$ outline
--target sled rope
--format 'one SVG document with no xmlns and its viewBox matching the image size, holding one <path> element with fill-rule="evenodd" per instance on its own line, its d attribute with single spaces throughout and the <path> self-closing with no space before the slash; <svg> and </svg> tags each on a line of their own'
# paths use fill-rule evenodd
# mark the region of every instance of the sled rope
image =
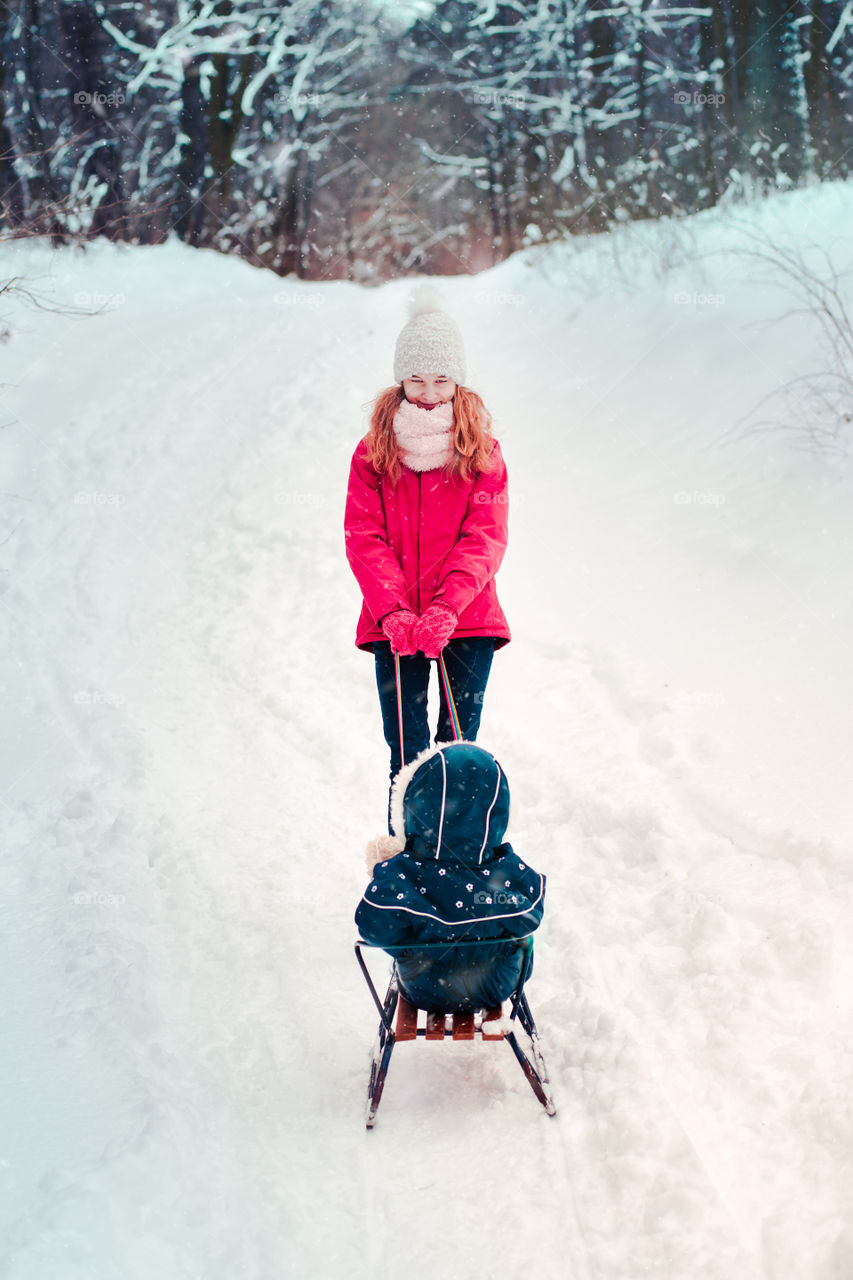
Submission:
<svg viewBox="0 0 853 1280">
<path fill-rule="evenodd" d="M 447 705 L 449 710 L 454 740 L 460 740 L 462 737 L 458 716 L 450 685 L 443 653 L 440 653 L 438 659 L 441 679 Z"/>
<path fill-rule="evenodd" d="M 400 751 L 401 767 L 405 765 L 403 722 L 401 681 L 400 666 L 400 657 L 399 653 L 395 651 L 394 655 L 395 665 L 396 688 L 397 700 L 398 724 Z"/>
<path fill-rule="evenodd" d="M 440 678 L 450 718 L 452 731 L 454 740 L 461 740 L 462 736 L 458 715 L 450 684 L 443 653 L 440 653 L 438 659 Z M 394 657 L 396 686 L 398 727 L 400 748 L 401 768 L 405 763 L 402 699 L 400 663 L 400 655 L 395 650 Z"/>
</svg>

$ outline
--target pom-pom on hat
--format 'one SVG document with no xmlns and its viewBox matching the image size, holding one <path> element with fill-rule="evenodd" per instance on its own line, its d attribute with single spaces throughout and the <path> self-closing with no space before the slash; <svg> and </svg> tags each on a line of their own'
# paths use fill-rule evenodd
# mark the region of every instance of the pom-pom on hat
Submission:
<svg viewBox="0 0 853 1280">
<path fill-rule="evenodd" d="M 409 301 L 409 320 L 400 333 L 396 345 L 394 363 L 394 378 L 399 383 L 415 374 L 445 374 L 458 384 L 464 384 L 466 365 L 464 346 L 460 330 L 448 312 L 441 296 L 431 286 L 422 286 L 411 295 Z"/>
</svg>

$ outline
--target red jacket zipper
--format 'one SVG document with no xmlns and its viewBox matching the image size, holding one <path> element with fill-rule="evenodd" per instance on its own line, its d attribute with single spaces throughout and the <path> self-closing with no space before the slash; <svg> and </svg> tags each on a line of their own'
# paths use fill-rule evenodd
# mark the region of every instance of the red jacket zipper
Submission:
<svg viewBox="0 0 853 1280">
<path fill-rule="evenodd" d="M 417 611 L 418 615 L 422 613 L 421 605 L 421 584 L 420 561 L 421 539 L 421 513 L 422 485 L 422 472 L 418 472 L 418 512 L 417 535 Z"/>
</svg>

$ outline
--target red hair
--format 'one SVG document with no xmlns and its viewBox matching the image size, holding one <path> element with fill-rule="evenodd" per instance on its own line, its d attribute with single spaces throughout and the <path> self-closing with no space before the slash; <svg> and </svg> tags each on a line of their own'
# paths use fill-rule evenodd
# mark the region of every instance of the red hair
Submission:
<svg viewBox="0 0 853 1280">
<path fill-rule="evenodd" d="M 490 470 L 493 465 L 492 454 L 493 438 L 490 433 L 491 417 L 481 397 L 471 389 L 457 385 L 452 401 L 453 411 L 453 453 L 446 465 L 447 472 L 467 480 L 477 473 Z M 393 428 L 394 417 L 405 396 L 401 383 L 380 393 L 374 401 L 369 429 L 366 439 L 368 460 L 380 474 L 387 474 L 394 485 L 398 482 L 402 465 L 396 435 Z"/>
</svg>

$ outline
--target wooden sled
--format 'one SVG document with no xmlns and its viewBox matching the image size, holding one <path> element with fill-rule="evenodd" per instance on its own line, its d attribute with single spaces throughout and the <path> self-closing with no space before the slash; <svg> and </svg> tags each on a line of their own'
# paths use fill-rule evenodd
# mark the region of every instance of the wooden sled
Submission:
<svg viewBox="0 0 853 1280">
<path fill-rule="evenodd" d="M 370 1130 L 374 1125 L 394 1047 L 399 1041 L 428 1040 L 443 1040 L 449 1035 L 454 1040 L 505 1041 L 510 1047 L 538 1100 L 551 1117 L 556 1113 L 537 1030 L 524 989 L 532 962 L 533 940 L 531 935 L 517 941 L 523 957 L 519 981 L 509 1000 L 509 1013 L 505 1017 L 502 1005 L 475 1012 L 458 1010 L 447 1013 L 427 1012 L 410 1003 L 400 991 L 395 959 L 384 1001 L 380 998 L 362 953 L 365 948 L 380 949 L 360 938 L 355 944 L 355 954 L 381 1019 L 372 1054 L 367 1101 L 366 1126 Z M 439 950 L 446 955 L 448 944 L 427 944 L 416 948 L 382 948 L 389 954 Z M 472 942 L 466 940 L 463 946 L 494 946 L 493 942 Z M 525 1045 L 520 1044 L 517 1032 L 521 1028 Z"/>
</svg>

